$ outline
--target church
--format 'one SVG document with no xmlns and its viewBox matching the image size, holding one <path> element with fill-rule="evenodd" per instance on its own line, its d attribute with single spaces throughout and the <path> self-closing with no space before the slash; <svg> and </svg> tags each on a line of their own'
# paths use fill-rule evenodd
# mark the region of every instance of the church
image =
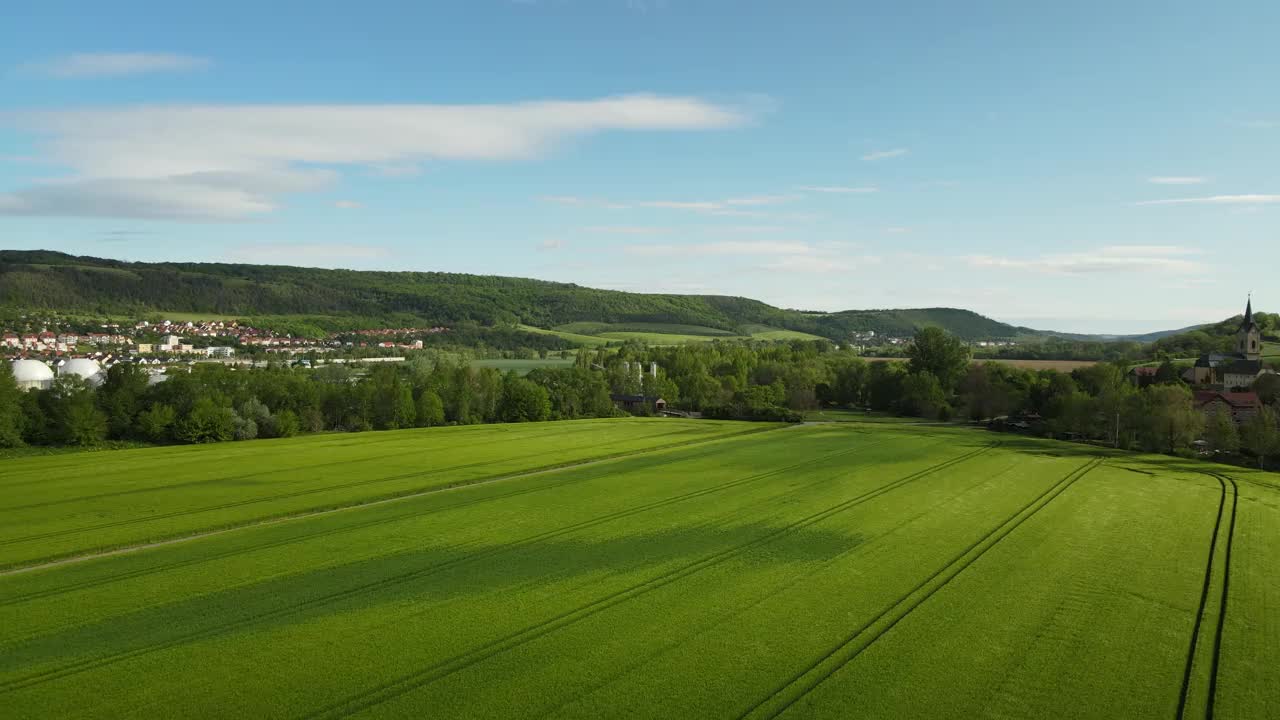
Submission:
<svg viewBox="0 0 1280 720">
<path fill-rule="evenodd" d="M 1213 353 L 1201 356 L 1194 365 L 1192 383 L 1198 386 L 1212 387 L 1228 391 L 1248 390 L 1265 370 L 1261 359 L 1263 346 L 1261 332 L 1254 320 L 1250 298 L 1241 324 L 1236 334 L 1235 352 L 1223 354 Z"/>
</svg>

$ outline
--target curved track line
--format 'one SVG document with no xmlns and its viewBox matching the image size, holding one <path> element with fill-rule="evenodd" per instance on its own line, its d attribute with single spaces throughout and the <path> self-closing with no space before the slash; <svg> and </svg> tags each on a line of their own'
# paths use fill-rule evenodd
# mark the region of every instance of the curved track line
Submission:
<svg viewBox="0 0 1280 720">
<path fill-rule="evenodd" d="M 873 618 L 849 635 L 837 646 L 738 716 L 739 720 L 752 716 L 792 687 L 801 684 L 805 685 L 800 692 L 762 717 L 773 718 L 779 716 L 847 665 L 920 606 L 962 573 L 1011 533 L 1058 497 L 1074 483 L 1105 461 L 1099 457 L 1077 468 L 1029 502 L 978 540 L 967 547 L 948 563 L 925 579 Z M 904 603 L 909 603 L 912 597 L 949 571 L 953 571 L 949 576 L 904 609 L 884 627 L 874 634 L 856 650 L 827 670 L 819 671 L 820 667 L 846 650 L 862 635 Z M 966 560 L 965 557 L 989 541 L 987 545 Z M 818 671 L 806 681 L 806 677 Z"/>
<path fill-rule="evenodd" d="M 1195 659 L 1202 625 L 1206 611 L 1212 580 L 1212 574 L 1218 538 L 1220 534 L 1226 499 L 1226 484 L 1220 476 L 1208 474 L 1220 484 L 1220 496 L 1207 559 L 1199 604 L 1192 631 L 1181 684 L 1176 716 L 1177 720 L 1183 720 L 1186 714 Z"/>
<path fill-rule="evenodd" d="M 631 457 L 780 430 L 770 427 L 710 438 L 704 438 L 589 458 L 560 465 L 530 469 L 514 473 L 476 478 L 446 485 L 410 491 L 389 496 L 374 497 L 336 506 L 281 515 L 249 519 L 241 523 L 113 549 L 74 555 L 29 565 L 21 565 L 0 570 L 0 577 L 62 565 L 135 552 L 147 549 L 190 541 L 243 529 L 271 525 L 410 499 L 438 493 L 585 467 Z"/>
<path fill-rule="evenodd" d="M 508 551 L 528 546 L 602 524 L 778 475 L 804 466 L 860 451 L 865 446 L 854 446 L 799 463 L 646 504 L 544 532 L 439 563 L 317 597 L 301 603 L 244 617 L 148 645 L 112 654 L 84 659 L 0 683 L 0 693 L 21 689 L 154 652 L 209 638 L 265 620 L 272 620 L 367 593 L 392 587 Z M 989 447 L 936 466 L 940 467 L 986 451 Z"/>
<path fill-rule="evenodd" d="M 325 718 L 341 718 L 384 703 L 495 656 L 562 629 L 612 607 L 649 593 L 733 558 L 751 549 L 768 543 L 817 523 L 855 506 L 876 498 L 906 484 L 989 451 L 998 445 L 994 443 L 890 482 L 746 542 L 717 552 L 639 583 L 617 591 L 454 656 L 354 695 L 305 716 L 310 720 Z"/>
<path fill-rule="evenodd" d="M 1215 633 L 1207 707 L 1205 715 L 1206 720 L 1213 720 L 1217 696 L 1217 687 L 1220 665 L 1222 644 L 1228 607 L 1229 582 L 1231 569 L 1231 560 L 1238 506 L 1239 488 L 1234 479 L 1229 476 L 1214 474 L 1221 481 L 1225 479 L 1232 487 L 1232 501 L 1230 519 L 1228 526 L 1223 566 L 1221 595 L 1217 625 Z"/>
</svg>

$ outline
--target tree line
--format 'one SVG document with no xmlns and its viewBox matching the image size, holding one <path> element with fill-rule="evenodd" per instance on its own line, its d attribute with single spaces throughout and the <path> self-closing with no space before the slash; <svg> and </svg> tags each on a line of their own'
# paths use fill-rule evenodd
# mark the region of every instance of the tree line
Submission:
<svg viewBox="0 0 1280 720">
<path fill-rule="evenodd" d="M 1239 428 L 1225 416 L 1206 417 L 1194 406 L 1191 391 L 1174 376 L 1142 389 L 1133 387 L 1124 364 L 1102 363 L 1068 372 L 1028 370 L 997 362 L 973 362 L 966 344 L 935 327 L 918 331 L 904 361 L 870 361 L 827 341 L 720 341 L 658 348 L 631 341 L 619 347 L 579 351 L 572 367 L 534 369 L 525 376 L 476 367 L 452 357 L 419 352 L 407 362 L 362 369 L 326 364 L 313 370 L 278 366 L 251 370 L 206 363 L 168 374 L 164 382 L 154 383 L 143 369 L 125 363 L 110 367 L 100 388 L 62 377 L 48 390 L 19 393 L 6 364 L 0 372 L 0 445 L 90 445 L 107 440 L 190 443 L 287 436 L 302 432 L 375 430 L 457 424 L 554 420 L 619 415 L 613 395 L 642 399 L 627 406 L 639 414 L 654 412 L 659 397 L 671 407 L 719 418 L 795 421 L 817 408 L 848 408 L 949 421 L 973 421 L 1127 448 L 1186 455 L 1200 439 L 1220 453 L 1246 452 L 1261 462 L 1280 453 L 1277 413 L 1280 403 L 1280 378 L 1263 378 L 1257 387 L 1267 406 Z"/>
</svg>

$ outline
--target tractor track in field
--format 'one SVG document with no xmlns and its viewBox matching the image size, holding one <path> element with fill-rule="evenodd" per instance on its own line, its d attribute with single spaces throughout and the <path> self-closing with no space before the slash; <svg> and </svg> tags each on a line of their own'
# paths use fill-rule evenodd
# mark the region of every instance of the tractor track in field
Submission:
<svg viewBox="0 0 1280 720">
<path fill-rule="evenodd" d="M 506 462 L 517 462 L 541 456 L 546 452 L 539 451 L 517 456 L 480 462 L 467 463 L 422 471 L 422 470 L 356 481 L 335 484 L 202 507 L 98 524 L 0 540 L 0 547 L 26 542 L 69 536 L 83 533 L 116 528 L 228 509 L 328 492 L 416 478 L 426 478 L 449 472 L 493 465 Z M 321 467 L 351 464 L 359 461 L 341 461 L 322 465 Z M 680 431 L 651 436 L 657 438 L 684 434 Z M 250 476 L 238 476 L 233 478 L 223 478 L 212 482 L 224 482 Z M 422 454 L 422 448 L 396 455 Z M 546 466 L 534 470 L 555 468 Z M 668 446 L 659 446 L 654 449 L 661 449 Z"/>
<path fill-rule="evenodd" d="M 582 467 L 657 452 L 780 430 L 775 426 L 708 438 L 704 438 L 587 458 L 562 464 L 539 467 L 512 473 L 480 477 L 440 486 L 413 489 L 389 495 L 375 496 L 343 504 L 248 520 L 244 522 L 181 534 L 146 542 L 63 557 L 27 565 L 19 565 L 0 569 L 0 578 L 9 575 L 195 540 L 247 528 L 275 524 L 424 496 L 431 494 Z M 311 493 L 405 479 L 472 467 L 479 467 L 535 457 L 544 453 L 533 454 L 488 462 L 454 466 L 425 473 L 411 473 L 263 498 L 102 525 L 92 528 L 81 528 L 55 533 L 62 536 L 90 530 L 182 516 L 288 497 L 294 497 Z M 0 546 L 25 540 L 48 539 L 47 535 L 0 542 Z"/>
<path fill-rule="evenodd" d="M 751 540 L 722 550 L 634 585 L 616 591 L 474 648 L 359 693 L 304 716 L 308 720 L 341 718 L 384 703 L 498 655 L 572 625 L 605 610 L 642 596 L 745 553 L 750 550 L 796 532 L 912 482 L 990 451 L 999 445 L 998 441 L 949 459 L 867 491 Z"/>
<path fill-rule="evenodd" d="M 116 582 L 285 546 L 310 540 L 357 531 L 414 518 L 428 516 L 529 494 L 552 490 L 568 485 L 591 481 L 600 476 L 575 477 L 556 482 L 423 510 L 416 510 L 380 517 L 349 525 L 319 530 L 253 546 L 237 548 L 214 554 L 151 566 L 104 577 L 91 579 L 21 595 L 0 599 L 0 607 L 53 597 L 66 593 L 106 585 Z M 48 565 L 58 565 L 178 543 L 247 528 L 268 526 L 290 520 L 303 519 L 400 501 L 404 501 L 457 490 L 562 471 L 581 469 L 614 460 L 643 457 L 643 452 L 634 455 L 593 460 L 552 469 L 506 476 L 492 480 L 431 490 L 350 506 L 226 529 L 98 554 L 53 562 Z M 718 448 L 701 448 L 697 453 L 681 456 L 681 462 L 720 452 Z M 0 572 L 0 576 L 46 567 L 42 565 L 7 572 Z M 687 445 L 708 444 L 719 437 L 692 442 Z M 654 448 L 654 452 L 671 448 L 680 449 L 679 444 Z M 876 444 L 861 445 L 864 450 Z"/>
<path fill-rule="evenodd" d="M 1219 539 L 1222 533 L 1223 520 L 1226 512 L 1227 484 L 1232 486 L 1232 500 L 1226 533 L 1218 613 L 1211 652 L 1208 690 L 1203 713 L 1208 720 L 1213 719 L 1221 651 L 1228 601 L 1231 554 L 1234 538 L 1239 489 L 1235 479 L 1217 473 L 1202 471 L 1206 475 L 1215 479 L 1221 488 L 1213 533 L 1210 543 L 1199 605 L 1193 627 L 1182 680 L 1176 719 L 1182 720 L 1188 715 L 1192 681 L 1201 632 L 1213 583 L 1213 574 Z"/>
<path fill-rule="evenodd" d="M 208 483 L 235 481 L 280 473 L 351 464 L 404 456 L 422 452 L 421 447 L 402 452 L 317 464 L 293 466 L 147 488 L 142 491 L 159 491 Z M 391 433 L 393 437 L 384 438 L 380 437 L 336 440 L 302 447 L 297 451 L 308 453 L 327 448 L 353 446 L 364 448 L 380 445 L 411 442 L 411 438 L 398 433 Z M 5 485 L 9 488 L 35 484 L 48 484 L 48 475 L 82 467 L 82 463 L 70 462 L 42 468 L 43 474 L 39 477 Z M 583 426 L 579 425 L 575 428 L 559 429 L 553 433 L 520 435 L 514 438 L 498 438 L 502 441 L 540 439 L 581 431 Z M 184 451 L 188 451 L 197 446 L 166 446 L 146 449 L 155 454 L 180 459 Z M 236 457 L 235 448 L 218 449 L 223 451 L 204 459 L 208 462 L 220 462 Z M 49 506 L 67 501 L 51 501 L 21 506 L 2 507 L 0 511 L 6 511 Z M 100 469 L 132 463 L 129 459 L 115 460 L 108 459 L 96 466 Z M 73 500 L 108 497 L 139 492 L 135 490 L 74 498 Z M 457 430 L 496 427 L 492 425 L 474 425 L 470 426 L 458 426 Z M 334 433 L 333 437 L 341 438 L 353 435 L 348 433 Z M 450 438 L 450 441 L 465 442 L 466 438 Z M 113 457 L 116 453 L 128 451 L 112 451 Z M 526 424 L 531 427 L 536 424 Z"/>
<path fill-rule="evenodd" d="M 738 716 L 738 720 L 752 717 L 777 718 L 855 659 L 962 573 L 1029 519 L 1033 517 L 1079 480 L 1104 462 L 1106 458 L 1095 458 L 1077 468 L 1033 499 L 982 537 L 964 549 L 951 560 L 849 635 L 829 651 Z M 842 651 L 848 651 L 858 639 L 896 610 L 901 609 L 885 626 L 874 632 L 857 648 L 841 656 Z M 789 699 L 781 698 L 793 686 L 800 690 Z M 923 590 L 927 591 L 913 602 L 911 598 Z M 945 575 L 945 579 L 933 586 L 928 586 Z M 833 662 L 829 668 L 822 669 L 823 664 Z"/>
<path fill-rule="evenodd" d="M 4 512 L 41 508 L 64 504 L 139 494 L 154 493 L 198 486 L 240 481 L 255 478 L 302 471 L 309 472 L 316 470 L 369 463 L 370 456 L 305 465 L 300 465 L 229 476 L 223 476 L 166 485 L 131 489 L 0 508 Z M 377 456 L 379 461 L 423 454 L 424 450 L 420 447 L 408 450 Z M 577 429 L 569 429 L 541 435 L 529 439 L 547 439 L 575 433 Z M 29 539 L 43 539 L 50 536 L 42 535 L 0 541 L 1 546 Z M 469 464 L 428 471 L 433 473 L 465 468 L 474 466 Z M 517 460 L 534 457 L 541 452 L 497 461 Z M 655 434 L 650 438 L 659 438 L 682 433 L 677 431 L 668 433 Z M 367 481 L 403 479 L 405 474 Z M 88 526 L 82 530 L 92 530 L 110 526 Z M 274 499 L 288 496 L 269 496 L 261 499 Z"/>
<path fill-rule="evenodd" d="M 748 603 L 723 614 L 719 618 L 681 639 L 646 655 L 610 678 L 594 685 L 552 708 L 533 716 L 529 716 L 529 720 L 541 720 L 554 716 L 560 710 L 578 700 L 609 685 L 630 674 L 640 667 L 736 619 L 740 616 L 796 587 L 873 542 L 890 536 L 913 522 L 935 511 L 938 507 L 976 490 L 1009 470 L 1005 470 L 941 501 L 935 503 L 925 510 L 902 520 L 880 534 L 865 541 L 857 543 L 822 561 L 816 566 L 789 579 Z"/>
<path fill-rule="evenodd" d="M 0 683 L 0 693 L 11 692 L 188 643 L 212 638 L 262 621 L 278 619 L 343 600 L 396 586 L 511 550 L 529 546 L 578 531 L 688 500 L 744 485 L 806 466 L 863 450 L 863 445 L 832 452 L 817 458 L 690 492 L 553 529 L 457 558 L 324 595 L 300 603 L 255 614 L 126 651 L 81 660 Z M 923 472 L 930 472 L 991 449 L 993 444 L 940 464 Z"/>
</svg>

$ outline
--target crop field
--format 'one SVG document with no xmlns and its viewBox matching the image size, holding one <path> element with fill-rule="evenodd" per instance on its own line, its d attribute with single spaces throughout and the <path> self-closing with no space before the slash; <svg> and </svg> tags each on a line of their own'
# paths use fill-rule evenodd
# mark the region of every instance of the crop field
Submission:
<svg viewBox="0 0 1280 720">
<path fill-rule="evenodd" d="M 572 357 L 556 358 L 504 359 L 478 359 L 470 362 L 471 367 L 484 368 L 492 368 L 504 372 L 513 371 L 520 375 L 525 375 L 531 370 L 543 368 L 558 369 L 572 367 L 575 361 Z"/>
<path fill-rule="evenodd" d="M 0 471 L 0 626 L 0 704 L 6 718 L 394 718 L 705 718 L 916 717 L 1264 718 L 1280 716 L 1280 475 L 932 425 L 848 420 L 797 426 L 640 419 L 452 428 L 33 458 Z"/>
<path fill-rule="evenodd" d="M 1052 370 L 1065 373 L 1069 373 L 1076 369 L 1096 365 L 1098 361 L 1088 360 L 1047 360 L 996 358 L 975 358 L 971 361 L 976 364 L 991 362 L 1003 364 L 1022 369 L 1038 371 L 1043 370 Z M 893 358 L 865 357 L 869 361 L 887 361 L 891 360 L 905 362 L 909 358 Z"/>
</svg>

